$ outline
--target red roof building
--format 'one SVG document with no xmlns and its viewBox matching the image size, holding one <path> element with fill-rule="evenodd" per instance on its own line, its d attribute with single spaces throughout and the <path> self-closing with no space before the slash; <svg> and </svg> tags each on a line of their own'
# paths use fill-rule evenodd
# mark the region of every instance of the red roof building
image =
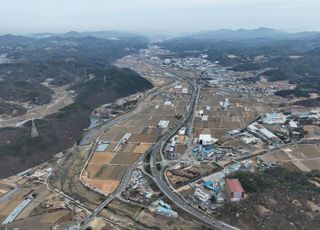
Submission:
<svg viewBox="0 0 320 230">
<path fill-rule="evenodd" d="M 226 191 L 229 199 L 234 200 L 238 200 L 244 198 L 244 191 L 240 182 L 238 179 L 226 179 L 225 181 Z"/>
</svg>

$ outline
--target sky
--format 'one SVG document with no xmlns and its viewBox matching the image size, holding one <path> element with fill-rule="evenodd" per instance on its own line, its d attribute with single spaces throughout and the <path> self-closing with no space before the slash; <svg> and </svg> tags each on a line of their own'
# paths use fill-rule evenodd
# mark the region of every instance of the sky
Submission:
<svg viewBox="0 0 320 230">
<path fill-rule="evenodd" d="M 8 33 L 21 34 L 43 32 L 91 31 L 113 30 L 142 32 L 165 33 L 182 33 L 198 31 L 224 29 L 237 29 L 242 28 L 249 29 L 261 27 L 267 27 L 292 32 L 310 30 L 320 31 L 320 0 L 314 0 L 8 0 L 0 0 L 0 33 Z"/>
</svg>

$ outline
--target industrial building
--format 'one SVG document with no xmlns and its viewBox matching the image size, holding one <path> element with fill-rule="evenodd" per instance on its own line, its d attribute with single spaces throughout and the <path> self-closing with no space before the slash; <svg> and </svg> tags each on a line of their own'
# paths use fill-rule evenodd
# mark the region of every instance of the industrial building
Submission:
<svg viewBox="0 0 320 230">
<path fill-rule="evenodd" d="M 201 121 L 208 121 L 208 115 L 204 115 L 201 117 Z"/>
<path fill-rule="evenodd" d="M 208 193 L 202 192 L 204 191 L 200 188 L 196 188 L 194 194 L 199 200 L 203 202 L 207 202 L 210 198 L 210 195 Z"/>
<path fill-rule="evenodd" d="M 170 217 L 176 218 L 178 217 L 178 213 L 172 210 L 171 206 L 163 201 L 161 200 L 157 201 L 156 200 L 153 204 L 156 208 L 156 212 L 159 214 L 164 215 Z"/>
<path fill-rule="evenodd" d="M 179 131 L 178 134 L 181 135 L 185 135 L 186 133 L 186 127 L 182 127 Z"/>
<path fill-rule="evenodd" d="M 123 144 L 128 141 L 129 138 L 131 137 L 132 133 L 125 133 L 119 142 L 119 144 Z"/>
<path fill-rule="evenodd" d="M 218 185 L 215 186 L 213 182 L 214 181 L 208 180 L 203 182 L 203 186 L 207 189 L 208 189 L 216 193 L 219 193 L 221 191 L 221 187 Z"/>
<path fill-rule="evenodd" d="M 166 65 L 170 65 L 171 63 L 171 59 L 166 58 L 166 60 L 165 58 L 163 63 Z"/>
<path fill-rule="evenodd" d="M 227 110 L 230 105 L 229 100 L 227 97 L 224 101 L 220 101 L 219 104 L 219 106 L 222 108 L 220 109 Z"/>
<path fill-rule="evenodd" d="M 297 129 L 298 127 L 298 125 L 295 121 L 291 120 L 289 122 L 289 127 L 292 129 Z"/>
<path fill-rule="evenodd" d="M 214 138 L 210 135 L 212 134 L 208 134 L 204 133 L 202 134 L 200 134 L 199 137 L 199 144 L 201 144 L 205 146 L 214 144 L 215 143 L 219 140 Z"/>
<path fill-rule="evenodd" d="M 160 120 L 157 126 L 159 128 L 167 128 L 169 123 L 169 121 L 167 120 Z"/>
<path fill-rule="evenodd" d="M 243 199 L 245 194 L 241 184 L 239 180 L 237 179 L 226 179 L 225 182 L 226 191 L 228 198 L 232 201 L 236 201 L 242 199 Z"/>
<path fill-rule="evenodd" d="M 103 141 L 100 140 L 98 143 L 98 145 L 96 149 L 97 152 L 104 152 L 106 150 L 110 143 L 109 142 Z"/>
<path fill-rule="evenodd" d="M 261 125 L 256 122 L 254 122 L 248 126 L 248 130 L 254 134 L 268 142 L 268 143 L 273 144 L 278 144 L 282 142 L 281 139 Z"/>
<path fill-rule="evenodd" d="M 188 94 L 188 88 L 183 88 L 182 91 L 183 94 Z"/>
<path fill-rule="evenodd" d="M 164 104 L 166 106 L 171 106 L 172 104 L 172 102 L 170 101 L 165 101 Z"/>
<path fill-rule="evenodd" d="M 286 121 L 286 116 L 284 114 L 280 113 L 265 113 L 267 114 L 263 117 L 262 122 L 265 124 L 284 124 Z"/>
</svg>

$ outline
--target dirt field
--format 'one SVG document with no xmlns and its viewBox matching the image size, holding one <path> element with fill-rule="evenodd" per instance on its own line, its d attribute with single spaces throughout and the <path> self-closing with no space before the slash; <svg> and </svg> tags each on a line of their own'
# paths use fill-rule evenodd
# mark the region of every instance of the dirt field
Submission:
<svg viewBox="0 0 320 230">
<path fill-rule="evenodd" d="M 89 178 L 93 178 L 99 170 L 100 169 L 102 165 L 101 164 L 91 163 L 89 164 L 88 164 L 84 173 L 83 176 L 87 176 Z"/>
<path fill-rule="evenodd" d="M 185 153 L 186 150 L 188 146 L 186 145 L 176 145 L 176 153 L 181 154 Z"/>
<path fill-rule="evenodd" d="M 8 201 L 4 203 L 0 204 L 0 217 L 4 218 L 3 219 L 7 217 L 13 210 L 21 201 L 19 200 L 11 200 L 9 201 Z"/>
<path fill-rule="evenodd" d="M 151 144 L 155 142 L 156 141 L 158 137 L 155 135 L 144 135 L 138 134 L 134 134 L 129 138 L 128 142 L 146 143 L 151 143 Z"/>
<path fill-rule="evenodd" d="M 171 185 L 174 185 L 172 186 L 177 187 L 179 183 L 181 184 L 182 182 L 182 184 L 189 181 L 191 179 L 188 179 L 188 178 L 175 175 L 174 175 L 169 171 L 167 171 L 166 176 L 168 179 Z"/>
<path fill-rule="evenodd" d="M 46 230 L 51 229 L 51 228 L 53 224 L 51 223 L 41 222 L 41 221 L 43 217 L 41 216 L 33 216 L 23 220 L 16 221 L 8 226 L 10 228 L 27 229 Z"/>
<path fill-rule="evenodd" d="M 0 197 L 8 192 L 8 190 L 0 188 Z"/>
<path fill-rule="evenodd" d="M 63 211 L 59 211 L 47 214 L 42 217 L 40 221 L 42 223 L 48 223 L 52 224 L 56 222 L 62 218 L 63 217 L 69 214 L 71 212 L 64 210 Z"/>
<path fill-rule="evenodd" d="M 121 164 L 128 165 L 132 164 L 137 160 L 139 159 L 140 155 L 141 154 L 133 153 L 128 153 L 120 152 L 115 156 L 111 162 L 111 164 Z"/>
<path fill-rule="evenodd" d="M 116 154 L 117 153 L 111 152 L 95 152 L 93 155 L 91 160 L 90 163 L 93 163 L 106 164 L 110 163 L 113 158 Z"/>
<path fill-rule="evenodd" d="M 298 170 L 307 172 L 313 170 L 320 170 L 320 147 L 319 145 L 307 144 L 303 144 L 293 148 L 288 148 L 271 154 L 267 154 L 263 156 L 262 157 L 263 160 L 268 161 L 276 161 L 282 163 L 286 166 L 289 168 L 287 169 L 293 170 L 297 169 Z"/>
<path fill-rule="evenodd" d="M 141 144 L 137 145 L 133 151 L 134 153 L 143 154 L 148 150 L 151 148 L 152 144 L 148 144 L 144 143 L 145 144 Z"/>
<path fill-rule="evenodd" d="M 128 167 L 129 166 L 115 165 L 104 165 L 100 167 L 100 168 L 94 177 L 94 178 L 98 179 L 102 179 L 109 180 L 109 179 L 114 180 L 120 180 L 124 174 Z"/>
<path fill-rule="evenodd" d="M 112 226 L 104 220 L 102 218 L 98 217 L 99 218 L 96 218 L 89 224 L 92 229 L 97 230 L 113 229 L 115 229 L 114 226 Z"/>
<path fill-rule="evenodd" d="M 320 137 L 320 127 L 316 126 L 304 126 L 303 128 L 306 132 L 307 130 L 307 133 L 304 138 L 307 139 L 319 139 Z"/>
<path fill-rule="evenodd" d="M 117 187 L 120 182 L 119 180 L 112 180 L 94 179 L 89 179 L 85 177 L 83 177 L 83 180 L 94 187 L 107 194 L 109 194 L 113 192 Z"/>
</svg>

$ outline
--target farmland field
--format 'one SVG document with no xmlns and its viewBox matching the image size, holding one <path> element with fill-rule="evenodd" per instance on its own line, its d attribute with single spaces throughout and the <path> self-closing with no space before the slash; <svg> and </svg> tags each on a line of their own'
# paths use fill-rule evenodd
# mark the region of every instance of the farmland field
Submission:
<svg viewBox="0 0 320 230">
<path fill-rule="evenodd" d="M 313 170 L 320 170 L 320 146 L 315 144 L 302 144 L 295 147 L 285 149 L 280 151 L 275 151 L 277 152 L 267 154 L 261 157 L 264 161 L 276 161 L 281 163 L 288 168 L 292 170 L 296 170 L 305 171 L 307 172 Z"/>
</svg>

